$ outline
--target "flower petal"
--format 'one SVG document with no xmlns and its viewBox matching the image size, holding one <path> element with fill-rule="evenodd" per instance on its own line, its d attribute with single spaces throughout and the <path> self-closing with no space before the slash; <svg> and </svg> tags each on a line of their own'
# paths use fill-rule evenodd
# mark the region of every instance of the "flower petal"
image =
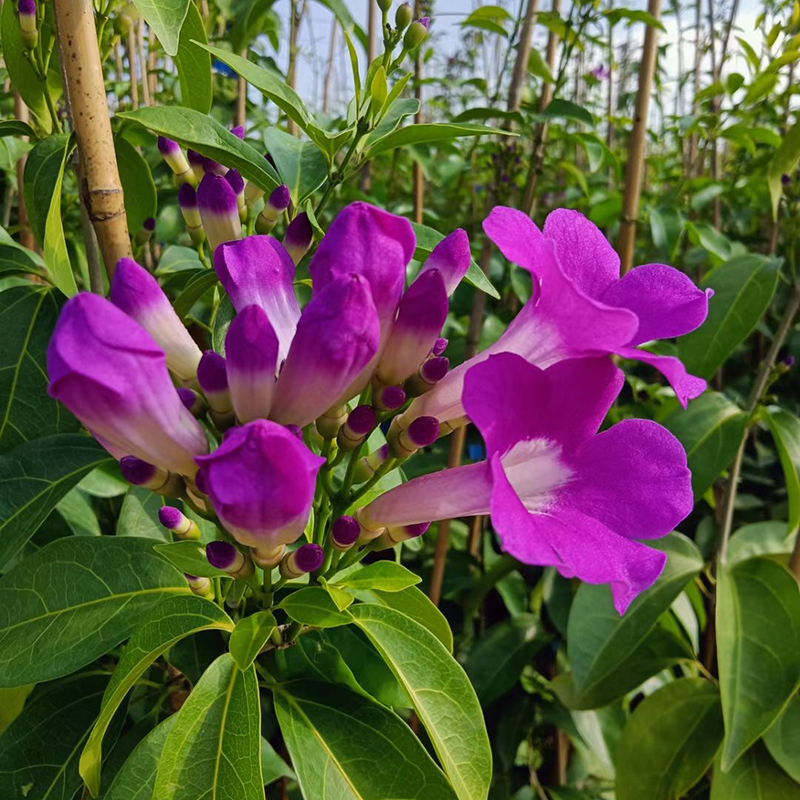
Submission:
<svg viewBox="0 0 800 800">
<path fill-rule="evenodd" d="M 536 272 L 535 265 L 535 256 L 538 251 L 538 246 L 542 238 L 542 233 L 529 217 L 521 211 L 509 207 L 495 206 L 484 221 L 482 226 L 486 234 L 500 250 L 506 259 L 532 272 Z"/>
<path fill-rule="evenodd" d="M 463 229 L 456 229 L 437 244 L 421 268 L 418 277 L 428 270 L 435 269 L 441 273 L 445 283 L 447 295 L 452 295 L 469 268 L 471 260 L 471 254 L 468 236 Z"/>
<path fill-rule="evenodd" d="M 703 379 L 689 374 L 680 360 L 676 357 L 653 354 L 636 347 L 622 347 L 617 349 L 616 353 L 624 358 L 641 361 L 654 367 L 666 377 L 675 392 L 678 399 L 683 408 L 687 407 L 688 401 L 701 395 L 707 389 L 707 382 Z"/>
</svg>

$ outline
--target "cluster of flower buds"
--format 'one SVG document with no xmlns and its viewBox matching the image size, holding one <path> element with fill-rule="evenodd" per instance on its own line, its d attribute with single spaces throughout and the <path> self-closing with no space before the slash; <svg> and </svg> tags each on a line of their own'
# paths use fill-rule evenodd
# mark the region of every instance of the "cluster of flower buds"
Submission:
<svg viewBox="0 0 800 800">
<path fill-rule="evenodd" d="M 154 277 L 129 258 L 118 262 L 108 300 L 85 292 L 70 299 L 63 308 L 47 353 L 51 395 L 72 411 L 119 462 L 129 482 L 177 499 L 219 523 L 220 538 L 206 546 L 207 561 L 235 579 L 225 601 L 235 606 L 257 567 L 268 572 L 279 565 L 282 582 L 315 572 L 423 534 L 431 521 L 489 513 L 504 549 L 527 563 L 550 565 L 588 581 L 610 583 L 620 610 L 661 573 L 665 555 L 633 540 L 666 535 L 692 507 L 691 483 L 683 450 L 671 434 L 652 421 L 628 420 L 599 435 L 597 430 L 621 388 L 622 376 L 608 354 L 651 363 L 669 379 L 681 404 L 705 390 L 705 382 L 687 374 L 679 360 L 638 349 L 643 342 L 683 334 L 703 323 L 709 298 L 684 275 L 663 265 L 640 266 L 620 280 L 618 259 L 600 232 L 580 214 L 554 211 L 541 232 L 525 214 L 498 207 L 485 222 L 486 231 L 507 258 L 532 272 L 535 292 L 505 333 L 486 350 L 451 371 L 442 334 L 450 297 L 467 272 L 472 259 L 466 233 L 456 229 L 429 253 L 406 289 L 406 269 L 419 250 L 409 221 L 364 203 L 350 204 L 337 215 L 309 263 L 312 296 L 302 309 L 294 290 L 296 264 L 309 245 L 296 216 L 282 243 L 266 234 L 241 236 L 241 185 L 205 160 L 194 202 L 213 252 L 214 269 L 236 313 L 220 352 L 202 350 L 184 327 Z M 389 470 L 470 420 L 486 441 L 486 461 L 416 477 L 360 507 L 358 502 Z M 197 526 L 171 505 L 161 510 L 160 521 L 178 537 L 198 538 Z M 187 578 L 195 591 L 209 591 L 202 579 Z M 311 514 L 322 496 L 330 505 Z M 188 177 L 181 193 L 194 192 Z"/>
</svg>

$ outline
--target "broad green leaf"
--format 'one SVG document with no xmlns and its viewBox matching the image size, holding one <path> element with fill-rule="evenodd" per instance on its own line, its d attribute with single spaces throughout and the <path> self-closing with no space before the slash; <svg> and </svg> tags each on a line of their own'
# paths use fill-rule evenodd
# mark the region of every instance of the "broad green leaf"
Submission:
<svg viewBox="0 0 800 800">
<path fill-rule="evenodd" d="M 423 262 L 436 246 L 445 236 L 426 226 L 416 223 L 411 223 L 416 237 L 416 247 L 414 259 Z M 500 295 L 476 262 L 472 259 L 464 280 L 492 297 L 499 299 Z"/>
<path fill-rule="evenodd" d="M 191 278 L 183 290 L 174 301 L 173 306 L 175 311 L 181 319 L 185 318 L 189 313 L 194 305 L 210 290 L 220 283 L 218 277 L 214 270 L 205 270 Z"/>
<path fill-rule="evenodd" d="M 128 693 L 145 671 L 154 661 L 179 640 L 194 633 L 212 629 L 233 631 L 233 623 L 225 612 L 213 603 L 193 595 L 168 598 L 161 602 L 135 631 L 112 675 L 104 694 L 101 710 L 80 758 L 80 773 L 94 797 L 99 793 L 103 738 L 114 715 Z"/>
<path fill-rule="evenodd" d="M 31 800 L 72 800 L 82 783 L 78 770 L 78 754 L 99 709 L 103 693 L 109 682 L 108 673 L 92 672 L 72 676 L 57 682 L 38 687 L 28 700 L 22 713 L 9 727 L 0 739 L 0 796 L 9 800 L 20 798 Z"/>
<path fill-rule="evenodd" d="M 330 584 L 322 577 L 318 580 L 332 600 L 339 611 L 343 611 L 351 605 L 355 599 L 354 595 L 334 584 Z"/>
<path fill-rule="evenodd" d="M 491 778 L 491 752 L 481 709 L 474 691 L 464 671 L 436 637 L 420 624 L 393 609 L 372 604 L 359 604 L 349 609 L 349 614 L 378 650 L 408 694 L 420 719 L 427 731 L 437 755 L 460 800 L 486 800 Z"/>
<path fill-rule="evenodd" d="M 773 219 L 777 219 L 778 208 L 783 191 L 781 179 L 783 174 L 792 174 L 800 160 L 800 122 L 796 122 L 787 132 L 780 146 L 767 167 L 767 180 L 771 198 Z"/>
<path fill-rule="evenodd" d="M 513 618 L 505 620 L 489 628 L 470 650 L 464 666 L 482 706 L 487 706 L 506 693 L 516 684 L 523 670 L 531 661 L 535 653 L 543 647 L 546 643 L 538 617 L 530 614 L 522 614 Z"/>
<path fill-rule="evenodd" d="M 79 485 L 82 490 L 95 497 L 104 498 L 118 497 L 126 494 L 131 486 L 122 476 L 119 464 L 115 461 L 110 461 L 96 468 L 81 481 Z"/>
<path fill-rule="evenodd" d="M 765 744 L 770 754 L 779 765 L 796 781 L 800 784 L 800 694 L 796 694 L 793 699 L 776 722 L 772 725 L 763 738 Z"/>
<path fill-rule="evenodd" d="M 322 587 L 307 587 L 294 592 L 282 600 L 278 607 L 284 610 L 291 619 L 297 622 L 315 627 L 326 628 L 349 624 L 351 620 L 347 612 L 339 611 L 328 593 Z"/>
<path fill-rule="evenodd" d="M 740 757 L 772 724 L 787 706 L 800 683 L 800 594 L 794 577 L 780 565 L 770 560 L 756 558 L 719 571 L 717 589 L 716 629 L 720 687 L 726 732 L 726 737 L 721 756 L 721 764 L 724 771 L 729 771 Z"/>
<path fill-rule="evenodd" d="M 45 223 L 44 242 L 44 261 L 49 274 L 56 287 L 70 298 L 78 292 L 67 249 L 63 226 L 61 204 L 62 185 L 64 173 L 72 146 L 71 140 L 68 140 L 62 152 L 61 166 L 56 178 L 55 183 L 51 188 L 51 200 Z"/>
<path fill-rule="evenodd" d="M 91 497 L 77 486 L 66 494 L 56 507 L 57 512 L 71 530 L 74 535 L 86 535 L 97 536 L 101 535 L 100 525 L 97 517 L 97 513 L 92 504 Z"/>
<path fill-rule="evenodd" d="M 404 118 L 415 115 L 419 109 L 419 101 L 414 98 L 397 98 L 388 108 L 380 122 L 364 139 L 365 146 L 369 146 L 372 143 L 394 131 Z"/>
<path fill-rule="evenodd" d="M 264 140 L 267 150 L 274 160 L 282 180 L 290 189 L 295 206 L 299 205 L 323 184 L 328 175 L 328 163 L 326 157 L 314 143 L 301 140 L 282 131 L 276 127 L 271 127 L 264 132 Z"/>
<path fill-rule="evenodd" d="M 559 98 L 555 98 L 549 104 L 545 110 L 540 116 L 546 119 L 564 119 L 582 122 L 590 126 L 594 126 L 594 121 L 591 113 L 585 108 L 565 99 Z"/>
<path fill-rule="evenodd" d="M 0 244 L 0 273 L 4 276 L 16 273 L 30 273 L 39 275 L 44 277 L 44 273 L 43 264 L 40 259 L 35 253 L 17 245 Z"/>
<path fill-rule="evenodd" d="M 240 139 L 211 117 L 190 108 L 160 106 L 156 107 L 144 107 L 134 111 L 120 113 L 116 116 L 135 121 L 156 134 L 169 137 L 209 158 L 237 169 L 245 179 L 249 180 L 268 191 L 277 187 L 280 183 L 277 174 L 259 151 Z"/>
<path fill-rule="evenodd" d="M 207 38 L 203 20 L 194 2 L 189 2 L 188 12 L 181 28 L 179 44 L 175 60 L 180 87 L 182 104 L 205 114 L 210 113 L 213 97 L 213 92 L 210 54 L 195 43 L 207 44 Z"/>
<path fill-rule="evenodd" d="M 784 556 L 786 562 L 793 549 L 794 543 L 794 537 L 786 535 L 786 523 L 779 521 L 763 521 L 742 526 L 731 537 L 728 549 L 727 560 L 730 565 L 752 558 L 765 555 Z"/>
<path fill-rule="evenodd" d="M 787 527 L 787 535 L 791 535 L 800 528 L 800 419 L 790 412 L 775 406 L 771 406 L 765 410 L 763 416 L 769 427 L 776 445 L 785 478 L 789 503 L 789 509 Z"/>
<path fill-rule="evenodd" d="M 396 130 L 371 144 L 367 151 L 370 158 L 399 147 L 445 141 L 449 141 L 462 137 L 488 135 L 513 135 L 509 132 L 473 123 L 422 123 L 407 126 Z"/>
<path fill-rule="evenodd" d="M 250 667 L 277 627 L 275 619 L 270 611 L 260 611 L 238 621 L 231 635 L 229 643 L 230 652 L 240 670 L 245 671 Z"/>
<path fill-rule="evenodd" d="M 614 609 L 609 586 L 581 584 L 571 607 L 567 631 L 568 654 L 572 672 L 574 694 L 572 707 L 591 708 L 603 706 L 636 687 L 643 681 L 680 657 L 682 648 L 666 631 L 656 630 L 657 619 L 666 611 L 688 582 L 703 569 L 703 559 L 695 545 L 680 533 L 673 533 L 663 539 L 652 543 L 669 554 L 665 570 L 655 584 L 636 598 L 623 616 Z M 655 638 L 648 638 L 651 632 L 655 632 Z"/>
<path fill-rule="evenodd" d="M 654 27 L 666 33 L 666 29 L 660 21 L 650 14 L 645 11 L 639 9 L 619 8 L 615 8 L 602 13 L 612 25 L 616 24 L 622 19 L 626 19 L 629 25 L 634 22 L 642 22 L 651 27 Z"/>
<path fill-rule="evenodd" d="M 732 254 L 731 242 L 726 236 L 709 224 L 700 222 L 687 221 L 685 226 L 690 242 L 695 245 L 702 248 L 721 261 L 726 261 L 730 259 Z"/>
<path fill-rule="evenodd" d="M 296 781 L 296 776 L 294 772 L 286 763 L 262 735 L 261 742 L 261 761 L 264 785 L 267 786 L 282 777 L 287 777 Z"/>
<path fill-rule="evenodd" d="M 154 551 L 169 562 L 181 572 L 187 574 L 210 578 L 223 577 L 227 574 L 212 566 L 206 558 L 204 545 L 200 542 L 195 540 L 185 540 L 155 545 Z"/>
<path fill-rule="evenodd" d="M 0 457 L 0 567 L 5 566 L 21 549 L 62 499 L 94 468 L 110 460 L 108 453 L 93 439 L 81 434 L 61 434 L 33 440 L 18 447 Z"/>
<path fill-rule="evenodd" d="M 164 720 L 145 737 L 136 747 L 120 769 L 102 800 L 151 800 L 160 758 L 167 738 L 178 717 L 174 715 Z"/>
<path fill-rule="evenodd" d="M 356 590 L 369 590 L 376 589 L 387 593 L 399 592 L 420 582 L 420 578 L 401 565 L 391 561 L 384 561 L 376 562 L 349 573 L 336 581 L 335 585 Z"/>
<path fill-rule="evenodd" d="M 261 724 L 260 698 L 255 670 L 252 666 L 245 672 L 240 671 L 231 655 L 226 654 L 219 657 L 204 674 L 177 715 L 176 720 L 167 736 L 158 767 L 152 800 L 263 800 L 264 794 L 261 764 L 260 728 Z"/>
<path fill-rule="evenodd" d="M 171 245 L 165 249 L 155 270 L 155 274 L 160 277 L 166 277 L 178 273 L 189 271 L 198 271 L 204 269 L 196 250 L 193 248 L 177 245 Z"/>
<path fill-rule="evenodd" d="M 59 311 L 61 299 L 57 294 L 40 286 L 29 285 L 16 287 L 0 292 L 0 328 L 3 332 L 3 345 L 0 349 L 0 452 L 5 452 L 32 439 L 59 433 L 76 432 L 80 426 L 76 419 L 63 407 L 47 395 L 46 351 Z"/>
<path fill-rule="evenodd" d="M 391 711 L 370 698 L 342 687 L 310 680 L 300 680 L 274 687 L 276 713 L 304 796 L 316 800 L 376 800 L 392 798 L 407 800 L 456 800 L 456 796 L 445 777 L 407 725 Z M 381 753 L 374 758 L 366 758 L 365 754 L 374 751 L 376 741 L 381 743 Z"/>
<path fill-rule="evenodd" d="M 689 373 L 708 379 L 728 357 L 747 337 L 755 327 L 768 307 L 777 286 L 780 265 L 777 260 L 754 255 L 745 255 L 736 257 L 712 271 L 701 284 L 702 289 L 712 288 L 715 294 L 709 302 L 709 316 L 701 327 L 679 339 L 679 355 Z"/>
<path fill-rule="evenodd" d="M 15 719 L 19 716 L 23 709 L 26 701 L 31 692 L 35 688 L 35 684 L 22 685 L 24 686 L 0 689 L 0 736 L 4 732 Z"/>
<path fill-rule="evenodd" d="M 191 0 L 133 0 L 134 4 L 151 28 L 169 56 L 175 56 L 178 51 L 180 34 Z"/>
<path fill-rule="evenodd" d="M 161 542 L 169 542 L 171 537 L 168 531 L 159 523 L 158 512 L 164 503 L 162 496 L 138 486 L 131 486 L 124 499 L 116 527 L 116 536 L 126 536 L 143 537 L 157 540 Z"/>
<path fill-rule="evenodd" d="M 191 637 L 179 640 L 171 649 L 164 654 L 164 659 L 173 667 L 181 672 L 193 685 L 197 684 L 202 676 L 215 659 L 227 651 L 227 645 L 220 632 L 211 630 L 202 632 Z"/>
<path fill-rule="evenodd" d="M 720 393 L 707 392 L 689 404 L 688 409 L 677 409 L 663 421 L 664 426 L 676 436 L 686 451 L 692 478 L 692 486 L 695 499 L 700 498 L 732 461 L 743 436 L 747 417 L 743 410 Z"/>
<path fill-rule="evenodd" d="M 152 551 L 152 539 L 104 537 L 67 537 L 53 542 L 26 559 L 0 578 L 0 686 L 10 686 L 53 679 L 70 673 L 93 661 L 126 639 L 150 612 L 154 604 L 174 595 L 191 593 L 183 576 Z"/>
<path fill-rule="evenodd" d="M 668 684 L 647 698 L 635 709 L 626 726 L 616 752 L 616 800 L 672 800 L 681 797 L 702 778 L 711 765 L 724 735 L 719 693 L 711 681 L 695 678 L 683 678 Z"/>
<path fill-rule="evenodd" d="M 126 139 L 120 136 L 114 136 L 114 143 L 117 162 L 124 195 L 124 203 L 129 230 L 133 236 L 142 229 L 145 220 L 155 217 L 157 212 L 157 201 L 156 190 L 148 163 L 136 148 Z"/>
<path fill-rule="evenodd" d="M 650 209 L 650 224 L 654 245 L 670 259 L 674 258 L 678 247 L 681 241 L 685 226 L 685 219 L 677 209 L 667 206 Z"/>
<path fill-rule="evenodd" d="M 774 762 L 762 743 L 757 743 L 743 755 L 729 771 L 723 773 L 718 760 L 714 768 L 710 800 L 800 800 L 800 785 L 787 776 Z"/>
<path fill-rule="evenodd" d="M 531 48 L 528 63 L 528 71 L 532 74 L 539 78 L 545 83 L 554 83 L 555 79 L 547 64 L 539 51 L 535 48 Z"/>
<path fill-rule="evenodd" d="M 36 131 L 26 122 L 14 119 L 0 121 L 0 138 L 9 137 L 26 136 L 33 140 L 37 139 Z"/>
</svg>

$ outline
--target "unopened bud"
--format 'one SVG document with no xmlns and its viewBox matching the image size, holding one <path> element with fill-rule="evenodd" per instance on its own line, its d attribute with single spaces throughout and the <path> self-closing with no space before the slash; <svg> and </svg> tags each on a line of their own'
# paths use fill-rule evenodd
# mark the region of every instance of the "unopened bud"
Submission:
<svg viewBox="0 0 800 800">
<path fill-rule="evenodd" d="M 183 405 L 197 418 L 203 417 L 207 410 L 207 404 L 201 395 L 192 389 L 187 387 L 179 387 L 177 391 Z"/>
<path fill-rule="evenodd" d="M 388 527 L 378 540 L 373 544 L 373 550 L 382 550 L 390 548 L 404 541 L 423 535 L 429 529 L 431 522 L 396 527 Z"/>
<path fill-rule="evenodd" d="M 376 525 L 366 518 L 365 508 L 361 507 L 356 513 L 356 520 L 359 525 L 359 535 L 358 542 L 361 546 L 366 543 L 371 542 L 383 535 L 386 531 L 385 527 L 380 525 Z"/>
<path fill-rule="evenodd" d="M 236 578 L 246 578 L 253 574 L 254 570 L 252 560 L 233 545 L 224 541 L 214 541 L 206 545 L 206 557 L 209 563 L 216 568 L 221 570 Z"/>
<path fill-rule="evenodd" d="M 427 37 L 430 19 L 426 17 L 422 17 L 412 23 L 406 32 L 403 41 L 403 47 L 407 50 L 412 50 L 422 44 Z"/>
<path fill-rule="evenodd" d="M 431 444 L 439 437 L 439 424 L 437 418 L 430 416 L 422 416 L 415 419 L 405 429 L 400 418 L 394 419 L 387 438 L 389 445 L 390 451 L 395 458 L 407 458 L 418 450 Z"/>
<path fill-rule="evenodd" d="M 377 470 L 381 465 L 389 456 L 389 446 L 384 444 L 381 448 L 360 459 L 356 466 L 354 473 L 354 482 L 358 484 L 362 483 L 372 478 Z"/>
<path fill-rule="evenodd" d="M 245 199 L 245 185 L 244 180 L 239 172 L 234 169 L 229 169 L 225 175 L 227 181 L 233 189 L 236 194 L 238 208 L 240 220 L 243 221 L 247 218 L 247 209 Z"/>
<path fill-rule="evenodd" d="M 441 337 L 436 340 L 430 354 L 434 356 L 441 356 L 445 351 L 448 345 L 448 339 Z"/>
<path fill-rule="evenodd" d="M 332 439 L 336 437 L 340 429 L 347 419 L 348 410 L 346 405 L 339 405 L 331 408 L 316 420 L 316 428 L 320 435 L 325 439 Z"/>
<path fill-rule="evenodd" d="M 416 374 L 407 380 L 405 386 L 406 393 L 411 397 L 417 397 L 429 391 L 440 381 L 444 378 L 449 369 L 449 359 L 443 356 L 435 356 L 423 362 Z"/>
<path fill-rule="evenodd" d="M 18 7 L 21 37 L 24 47 L 28 50 L 34 50 L 38 43 L 38 34 L 36 14 L 36 5 L 35 0 L 19 0 Z"/>
<path fill-rule="evenodd" d="M 205 233 L 203 229 L 202 222 L 198 208 L 197 201 L 196 192 L 191 183 L 187 182 L 182 184 L 178 192 L 179 205 L 192 241 L 197 245 L 201 244 L 205 239 Z"/>
<path fill-rule="evenodd" d="M 217 426 L 223 429 L 229 427 L 234 421 L 234 413 L 228 383 L 225 358 L 213 351 L 206 351 L 199 362 L 197 372 L 197 379 L 210 408 L 212 418 Z"/>
<path fill-rule="evenodd" d="M 413 9 L 409 3 L 403 3 L 397 8 L 395 16 L 395 21 L 398 31 L 403 31 L 410 25 L 413 18 Z"/>
<path fill-rule="evenodd" d="M 124 456 L 119 463 L 123 477 L 131 484 L 142 487 L 159 494 L 167 496 L 177 496 L 183 488 L 183 482 L 180 476 L 161 467 L 150 464 L 134 456 Z"/>
<path fill-rule="evenodd" d="M 146 219 L 143 223 L 142 229 L 136 234 L 136 243 L 140 245 L 146 244 L 151 238 L 156 226 L 156 219 L 151 217 Z"/>
<path fill-rule="evenodd" d="M 282 576 L 289 579 L 296 578 L 319 569 L 322 565 L 324 561 L 324 549 L 317 544 L 304 544 L 285 556 L 281 562 L 279 569 Z"/>
<path fill-rule="evenodd" d="M 351 412 L 338 432 L 337 441 L 340 449 L 344 451 L 350 451 L 361 445 L 377 423 L 375 411 L 371 406 L 363 405 L 357 407 Z"/>
<path fill-rule="evenodd" d="M 165 137 L 159 136 L 157 142 L 158 149 L 167 164 L 180 181 L 189 183 L 196 187 L 198 183 L 197 177 L 181 147 L 174 141 Z"/>
<path fill-rule="evenodd" d="M 195 185 L 198 185 L 203 178 L 205 174 L 204 166 L 205 158 L 195 150 L 187 149 L 187 158 L 195 177 Z"/>
<path fill-rule="evenodd" d="M 210 247 L 214 250 L 220 245 L 229 241 L 238 240 L 241 236 L 241 222 L 239 216 L 239 210 L 236 191 L 224 177 L 213 174 L 207 174 L 200 183 L 197 192 L 197 204 L 202 222 Z"/>
<path fill-rule="evenodd" d="M 229 130 L 235 136 L 241 140 L 244 140 L 245 136 L 245 130 L 244 126 L 240 125 L 236 125 Z"/>
<path fill-rule="evenodd" d="M 373 405 L 380 411 L 394 411 L 402 407 L 406 400 L 406 394 L 403 388 L 399 386 L 387 386 L 373 389 Z"/>
<path fill-rule="evenodd" d="M 196 576 L 189 574 L 185 574 L 184 576 L 193 593 L 201 597 L 208 598 L 212 598 L 214 594 L 211 580 L 207 577 Z"/>
<path fill-rule="evenodd" d="M 265 235 L 269 233 L 275 225 L 277 221 L 290 205 L 291 201 L 291 196 L 289 188 L 285 185 L 281 185 L 270 194 L 264 206 L 256 220 L 256 231 L 260 234 Z"/>
<path fill-rule="evenodd" d="M 331 530 L 331 543 L 336 550 L 344 551 L 350 549 L 358 539 L 360 534 L 360 528 L 359 524 L 355 518 L 351 516 L 342 516 L 333 523 Z"/>
<path fill-rule="evenodd" d="M 281 561 L 285 552 L 285 545 L 282 544 L 276 547 L 252 548 L 251 553 L 254 562 L 263 569 L 270 570 Z"/>
<path fill-rule="evenodd" d="M 284 247 L 292 259 L 295 265 L 298 265 L 310 248 L 313 242 L 313 229 L 311 223 L 307 214 L 304 212 L 297 215 L 288 226 L 284 236 L 283 243 Z"/>
<path fill-rule="evenodd" d="M 377 0 L 377 4 L 380 10 L 385 13 L 389 11 L 391 7 L 392 0 Z"/>
<path fill-rule="evenodd" d="M 171 506 L 164 506 L 159 509 L 158 514 L 159 522 L 167 529 L 179 537 L 185 539 L 200 539 L 200 531 L 196 523 L 185 515 L 178 509 Z"/>
</svg>

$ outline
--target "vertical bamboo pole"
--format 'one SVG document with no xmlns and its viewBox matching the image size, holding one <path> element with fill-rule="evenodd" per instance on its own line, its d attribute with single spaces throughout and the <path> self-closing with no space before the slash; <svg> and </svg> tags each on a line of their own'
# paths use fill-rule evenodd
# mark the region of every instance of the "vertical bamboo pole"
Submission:
<svg viewBox="0 0 800 800">
<path fill-rule="evenodd" d="M 17 180 L 18 219 L 20 243 L 28 249 L 35 249 L 35 240 L 28 222 L 27 210 L 24 195 L 24 171 L 28 155 L 23 154 L 18 161 L 16 166 Z M 14 103 L 15 117 L 22 122 L 29 122 L 30 117 L 29 110 L 19 94 L 15 90 L 14 95 Z M 22 138 L 27 141 L 27 136 Z"/>
<path fill-rule="evenodd" d="M 144 19 L 140 17 L 137 23 L 137 51 L 139 64 L 141 72 L 142 94 L 143 105 L 147 107 L 151 106 L 151 101 L 149 79 L 146 68 L 147 62 L 145 57 L 144 38 L 144 28 L 145 26 Z"/>
<path fill-rule="evenodd" d="M 126 47 L 130 82 L 131 102 L 134 110 L 138 109 L 139 103 L 138 82 L 136 60 L 136 42 L 134 24 L 133 21 L 127 31 L 127 42 Z"/>
<path fill-rule="evenodd" d="M 413 164 L 413 201 L 414 221 L 419 224 L 423 223 L 424 209 L 424 178 L 421 165 L 417 159 Z M 422 48 L 419 47 L 416 54 L 414 68 L 415 97 L 420 103 L 419 109 L 415 116 L 415 124 L 422 124 L 422 88 L 421 84 L 422 78 Z M 421 0 L 414 0 L 414 17 L 419 18 L 422 13 Z"/>
<path fill-rule="evenodd" d="M 332 19 L 329 48 L 323 80 L 323 87 L 322 110 L 324 115 L 328 116 L 330 107 L 330 89 L 332 73 L 333 73 L 338 27 L 338 21 L 335 15 Z M 372 3 L 369 7 L 372 8 Z"/>
<path fill-rule="evenodd" d="M 622 275 L 631 269 L 632 264 L 636 232 L 636 219 L 638 211 L 642 178 L 650 96 L 656 64 L 657 50 L 657 29 L 648 25 L 646 29 L 640 67 L 633 128 L 629 148 L 618 249 L 620 254 Z M 648 0 L 648 13 L 656 20 L 660 20 L 661 0 Z"/>
<path fill-rule="evenodd" d="M 299 0 L 291 0 L 290 7 L 289 60 L 287 74 L 288 84 L 292 89 L 296 89 L 298 37 L 298 33 L 301 17 L 301 10 L 299 4 Z M 295 121 L 289 118 L 288 123 L 288 132 L 292 135 L 297 135 L 298 130 Z"/>
<path fill-rule="evenodd" d="M 54 9 L 57 26 L 59 49 L 65 84 L 65 93 L 69 103 L 83 173 L 80 183 L 81 196 L 87 207 L 90 219 L 97 237 L 107 272 L 111 277 L 118 259 L 131 255 L 130 241 L 107 104 L 103 73 L 95 26 L 92 0 L 54 0 Z"/>
<path fill-rule="evenodd" d="M 151 102 L 155 103 L 157 91 L 157 64 L 155 44 L 155 36 L 152 28 L 148 28 L 148 77 Z"/>
<path fill-rule="evenodd" d="M 367 0 L 368 6 L 367 33 L 367 67 L 374 60 L 376 51 L 377 27 L 377 5 L 376 0 Z M 363 193 L 367 194 L 371 191 L 372 161 L 367 161 L 363 166 L 360 176 L 360 188 Z M 332 64 L 333 47 L 333 38 L 335 34 L 335 27 L 331 33 L 331 59 L 330 63 Z M 326 75 L 326 92 L 327 90 L 327 82 L 329 78 L 329 71 Z M 336 19 L 332 25 L 336 25 Z"/>
<path fill-rule="evenodd" d="M 237 80 L 237 91 L 235 117 L 235 125 L 244 127 L 246 123 L 247 84 L 244 78 L 240 76 Z M 247 53 L 247 48 L 241 52 L 242 57 L 246 57 Z"/>
<path fill-rule="evenodd" d="M 509 111 L 518 111 L 521 104 L 522 91 L 524 84 L 524 79 L 527 74 L 531 47 L 532 35 L 538 9 L 538 0 L 528 0 L 525 15 L 523 22 L 509 91 L 507 107 Z"/>
<path fill-rule="evenodd" d="M 699 112 L 699 103 L 698 96 L 700 91 L 701 79 L 702 51 L 702 0 L 696 0 L 695 15 L 695 32 L 693 82 L 692 115 L 696 117 Z M 688 163 L 685 176 L 689 177 L 693 174 L 699 174 L 698 156 L 699 152 L 699 134 L 695 131 L 691 134 Z"/>
<path fill-rule="evenodd" d="M 117 81 L 121 82 L 123 79 L 124 70 L 122 56 L 122 48 L 120 38 L 117 34 L 114 38 L 113 46 L 115 63 L 115 76 Z"/>
</svg>

